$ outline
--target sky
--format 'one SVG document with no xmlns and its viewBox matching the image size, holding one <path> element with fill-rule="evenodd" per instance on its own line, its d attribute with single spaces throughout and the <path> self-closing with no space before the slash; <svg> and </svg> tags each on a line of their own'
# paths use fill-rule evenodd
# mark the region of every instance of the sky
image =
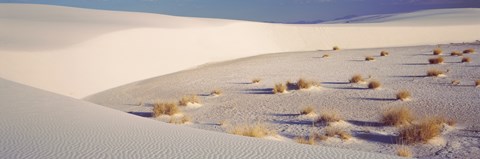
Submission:
<svg viewBox="0 0 480 159">
<path fill-rule="evenodd" d="M 77 7 L 99 9 L 127 11 L 146 12 L 182 16 L 232 19 L 267 22 L 291 22 L 321 20 L 330 20 L 341 17 L 352 15 L 361 16 L 361 15 L 382 14 L 408 12 L 426 9 L 449 8 L 480 8 L 480 0 L 0 0 L 0 3 L 29 3 L 48 4 Z"/>
</svg>

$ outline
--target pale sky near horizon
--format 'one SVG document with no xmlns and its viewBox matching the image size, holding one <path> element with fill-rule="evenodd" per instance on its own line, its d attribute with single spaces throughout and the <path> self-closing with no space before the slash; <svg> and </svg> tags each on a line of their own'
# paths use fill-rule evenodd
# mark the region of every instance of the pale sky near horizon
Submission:
<svg viewBox="0 0 480 159">
<path fill-rule="evenodd" d="M 260 21 L 289 22 L 319 20 L 329 20 L 350 15 L 363 15 L 408 12 L 426 9 L 449 8 L 480 8 L 480 0 L 0 0 L 0 3 L 29 3 L 48 4 L 77 7 L 99 9 L 146 12 L 183 16 L 203 17 Z"/>
</svg>

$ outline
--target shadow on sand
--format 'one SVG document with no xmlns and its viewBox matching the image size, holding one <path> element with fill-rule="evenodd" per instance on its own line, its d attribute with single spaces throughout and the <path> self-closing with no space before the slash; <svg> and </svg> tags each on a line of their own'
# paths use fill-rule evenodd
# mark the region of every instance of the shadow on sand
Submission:
<svg viewBox="0 0 480 159">
<path fill-rule="evenodd" d="M 127 113 L 142 117 L 153 117 L 153 116 L 152 112 L 127 112 Z"/>
</svg>

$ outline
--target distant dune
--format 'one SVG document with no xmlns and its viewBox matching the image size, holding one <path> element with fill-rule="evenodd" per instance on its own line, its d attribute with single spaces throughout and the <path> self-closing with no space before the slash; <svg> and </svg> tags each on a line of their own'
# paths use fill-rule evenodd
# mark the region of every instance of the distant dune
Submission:
<svg viewBox="0 0 480 159">
<path fill-rule="evenodd" d="M 352 24 L 286 25 L 227 20 L 177 17 L 154 14 L 95 10 L 43 5 L 17 4 L 0 4 L 0 56 L 0 77 L 50 91 L 73 97 L 80 98 L 111 88 L 132 82 L 194 67 L 206 63 L 267 53 L 328 49 L 338 45 L 341 49 L 418 45 L 473 41 L 479 39 L 480 18 L 480 9 L 465 9 L 425 11 L 407 14 L 406 18 L 391 18 L 382 23 Z M 395 21 L 410 22 L 408 26 L 394 23 Z M 437 24 L 432 26 L 432 20 Z M 381 18 L 374 21 L 382 21 Z"/>
</svg>

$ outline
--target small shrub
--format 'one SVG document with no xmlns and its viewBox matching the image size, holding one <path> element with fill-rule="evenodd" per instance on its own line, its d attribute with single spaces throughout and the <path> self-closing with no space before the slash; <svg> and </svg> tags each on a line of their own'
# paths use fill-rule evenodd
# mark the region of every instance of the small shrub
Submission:
<svg viewBox="0 0 480 159">
<path fill-rule="evenodd" d="M 194 95 L 189 95 L 191 96 L 186 96 L 182 97 L 180 101 L 179 100 L 179 105 L 182 106 L 187 106 L 189 103 L 192 104 L 200 103 L 200 98 L 199 100 L 198 96 Z"/>
<path fill-rule="evenodd" d="M 397 150 L 397 155 L 403 157 L 412 157 L 412 153 L 410 149 L 408 147 L 404 146 L 400 146 Z"/>
<path fill-rule="evenodd" d="M 315 108 L 311 107 L 313 106 L 307 106 L 309 107 L 305 107 L 305 108 L 301 110 L 300 114 L 305 115 L 312 113 L 315 113 Z"/>
<path fill-rule="evenodd" d="M 442 49 L 438 48 L 433 50 L 433 55 L 441 55 L 443 51 Z"/>
<path fill-rule="evenodd" d="M 403 90 L 399 91 L 396 95 L 396 98 L 403 101 L 408 100 L 411 98 L 411 95 L 409 91 L 405 90 Z"/>
<path fill-rule="evenodd" d="M 154 105 L 153 112 L 153 116 L 156 117 L 163 115 L 173 115 L 175 114 L 180 113 L 180 109 L 178 108 L 177 104 L 173 103 L 169 103 L 157 102 Z"/>
<path fill-rule="evenodd" d="M 470 57 L 463 57 L 461 61 L 463 63 L 470 63 L 472 61 Z"/>
<path fill-rule="evenodd" d="M 317 137 L 320 141 L 324 141 L 328 139 L 328 136 L 324 135 L 317 135 Z"/>
<path fill-rule="evenodd" d="M 426 119 L 417 124 L 413 124 L 408 126 L 406 126 L 400 129 L 398 138 L 399 140 L 408 144 L 421 143 L 425 143 L 429 140 L 441 134 L 441 124 L 439 124 L 437 120 L 433 119 Z"/>
<path fill-rule="evenodd" d="M 374 80 L 370 82 L 369 81 L 368 88 L 371 89 L 377 89 L 381 87 L 381 83 L 378 81 Z"/>
<path fill-rule="evenodd" d="M 480 80 L 476 80 L 475 82 L 475 86 L 478 87 L 480 87 Z"/>
<path fill-rule="evenodd" d="M 380 56 L 388 56 L 389 54 L 389 52 L 385 51 L 381 51 Z"/>
<path fill-rule="evenodd" d="M 325 130 L 325 136 L 330 137 L 334 137 L 338 136 L 339 138 L 343 140 L 347 140 L 351 138 L 352 137 L 350 133 L 349 133 L 344 130 L 337 127 L 327 127 Z"/>
<path fill-rule="evenodd" d="M 381 122 L 385 124 L 386 125 L 391 125 L 396 126 L 405 125 L 410 123 L 414 120 L 414 116 L 412 115 L 411 111 L 408 107 L 404 106 L 400 107 L 393 107 L 385 111 L 382 115 Z"/>
<path fill-rule="evenodd" d="M 218 89 L 216 89 L 212 91 L 211 94 L 211 95 L 216 96 L 218 96 L 222 94 L 222 91 Z"/>
<path fill-rule="evenodd" d="M 184 124 L 188 122 L 191 122 L 191 118 L 188 116 L 184 116 L 180 118 L 176 118 L 174 117 L 170 118 L 170 119 L 169 123 L 174 124 Z"/>
<path fill-rule="evenodd" d="M 334 111 L 325 111 L 327 112 L 323 112 L 319 115 L 321 116 L 315 121 L 318 123 L 326 123 L 337 122 L 341 120 L 342 120 L 342 118 L 340 114 Z"/>
<path fill-rule="evenodd" d="M 316 138 L 314 134 L 309 134 L 311 135 L 305 138 L 303 137 L 297 137 L 296 136 L 295 141 L 298 143 L 302 144 L 315 145 L 315 140 Z"/>
<path fill-rule="evenodd" d="M 427 71 L 427 76 L 437 77 L 441 75 L 444 75 L 444 72 L 440 70 L 436 69 L 431 69 Z"/>
<path fill-rule="evenodd" d="M 339 50 L 341 49 L 337 46 L 335 46 L 334 45 L 333 50 L 337 51 L 335 50 Z"/>
<path fill-rule="evenodd" d="M 279 84 L 275 84 L 274 88 L 273 89 L 273 93 L 276 94 L 281 93 L 285 93 L 287 88 L 284 84 L 280 83 Z"/>
<path fill-rule="evenodd" d="M 361 75 L 357 74 L 353 76 L 352 76 L 350 80 L 348 81 L 351 83 L 361 83 L 365 81 Z"/>
<path fill-rule="evenodd" d="M 321 57 L 323 58 L 327 58 L 331 55 L 328 54 L 326 54 Z"/>
<path fill-rule="evenodd" d="M 440 64 L 444 62 L 444 58 L 443 57 L 440 57 L 436 58 L 431 58 L 428 60 L 430 64 Z"/>
<path fill-rule="evenodd" d="M 457 51 L 453 51 L 453 53 L 452 51 L 450 55 L 453 56 L 463 56 L 463 54 Z"/>
<path fill-rule="evenodd" d="M 238 135 L 252 137 L 260 138 L 268 136 L 275 135 L 276 133 L 265 126 L 265 125 L 257 123 L 258 124 L 248 125 L 242 125 L 233 127 L 232 129 L 227 132 L 231 134 Z"/>
<path fill-rule="evenodd" d="M 475 52 L 475 49 L 471 48 L 469 49 L 467 49 L 462 52 L 466 54 L 473 53 Z"/>
<path fill-rule="evenodd" d="M 297 83 L 298 89 L 308 89 L 312 87 L 313 86 L 319 86 L 319 84 L 317 82 L 313 81 L 306 80 L 301 78 L 302 79 L 299 79 Z"/>
<path fill-rule="evenodd" d="M 375 60 L 374 57 L 368 56 L 365 58 L 365 61 L 374 61 Z"/>
<path fill-rule="evenodd" d="M 451 83 L 453 85 L 459 85 L 460 84 L 460 80 L 452 80 Z"/>
<path fill-rule="evenodd" d="M 258 78 L 254 78 L 256 79 L 252 79 L 252 83 L 255 84 L 260 82 L 262 80 Z"/>
</svg>

